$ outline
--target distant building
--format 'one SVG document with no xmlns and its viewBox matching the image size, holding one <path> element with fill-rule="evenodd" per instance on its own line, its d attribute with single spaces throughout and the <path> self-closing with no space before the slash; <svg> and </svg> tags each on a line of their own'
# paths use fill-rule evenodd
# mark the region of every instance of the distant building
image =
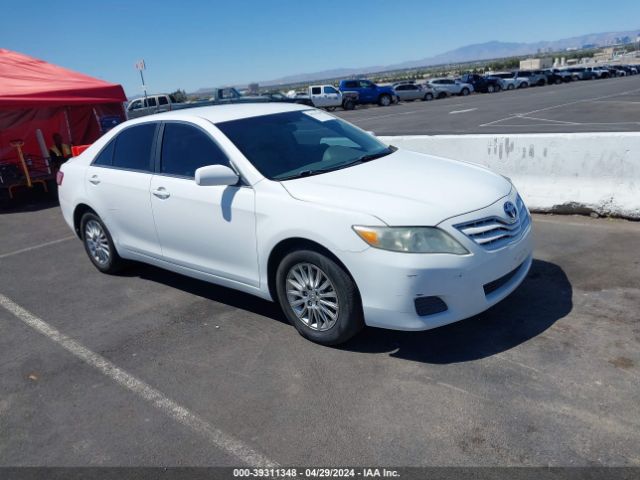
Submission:
<svg viewBox="0 0 640 480">
<path fill-rule="evenodd" d="M 593 59 L 597 62 L 607 62 L 612 60 L 614 56 L 614 51 L 615 51 L 614 47 L 607 47 L 594 54 Z"/>
<path fill-rule="evenodd" d="M 550 68 L 553 66 L 553 58 L 530 58 L 532 59 L 520 60 L 520 70 L 536 70 Z"/>
</svg>

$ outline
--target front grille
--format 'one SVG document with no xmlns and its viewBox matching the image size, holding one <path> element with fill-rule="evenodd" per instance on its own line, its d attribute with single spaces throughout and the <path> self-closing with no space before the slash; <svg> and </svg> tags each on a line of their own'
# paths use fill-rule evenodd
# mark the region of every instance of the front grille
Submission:
<svg viewBox="0 0 640 480">
<path fill-rule="evenodd" d="M 436 296 L 430 296 L 426 297 L 419 297 L 414 300 L 416 312 L 419 316 L 433 315 L 434 314 L 446 311 L 448 308 L 445 302 L 440 298 Z"/>
<path fill-rule="evenodd" d="M 495 250 L 505 246 L 518 240 L 530 226 L 531 219 L 524 203 L 518 194 L 516 202 L 516 207 L 518 212 L 518 216 L 515 222 L 511 223 L 502 218 L 494 216 L 460 224 L 454 226 L 476 243 L 487 250 Z"/>
<path fill-rule="evenodd" d="M 496 291 L 508 283 L 519 271 L 523 264 L 520 264 L 519 266 L 510 272 L 503 276 L 495 280 L 484 285 L 483 287 L 485 295 L 486 296 Z"/>
</svg>

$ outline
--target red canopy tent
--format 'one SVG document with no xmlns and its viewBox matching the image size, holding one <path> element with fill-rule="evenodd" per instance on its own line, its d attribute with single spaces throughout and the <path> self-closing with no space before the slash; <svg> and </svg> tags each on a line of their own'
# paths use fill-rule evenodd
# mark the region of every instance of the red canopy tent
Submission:
<svg viewBox="0 0 640 480">
<path fill-rule="evenodd" d="M 64 143 L 71 145 L 91 144 L 108 128 L 107 124 L 126 120 L 123 105 L 126 97 L 121 86 L 100 80 L 12 51 L 0 48 L 0 164 L 18 162 L 17 149 L 10 144 L 17 139 L 25 143 L 22 148 L 26 158 L 47 156 L 37 138 L 37 130 L 41 131 L 47 148 L 51 145 L 53 133 L 61 133 Z"/>
</svg>

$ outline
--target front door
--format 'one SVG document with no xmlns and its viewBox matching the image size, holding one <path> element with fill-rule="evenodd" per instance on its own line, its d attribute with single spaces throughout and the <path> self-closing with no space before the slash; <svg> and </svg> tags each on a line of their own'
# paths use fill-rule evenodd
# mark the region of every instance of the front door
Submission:
<svg viewBox="0 0 640 480">
<path fill-rule="evenodd" d="M 255 221 L 254 190 L 248 186 L 200 186 L 195 183 L 194 173 L 197 168 L 207 165 L 221 164 L 229 166 L 227 157 L 206 131 L 199 126 L 183 122 L 166 122 L 162 134 L 162 145 L 157 170 L 151 181 L 151 203 L 164 259 L 177 265 L 257 287 L 259 283 Z"/>
</svg>

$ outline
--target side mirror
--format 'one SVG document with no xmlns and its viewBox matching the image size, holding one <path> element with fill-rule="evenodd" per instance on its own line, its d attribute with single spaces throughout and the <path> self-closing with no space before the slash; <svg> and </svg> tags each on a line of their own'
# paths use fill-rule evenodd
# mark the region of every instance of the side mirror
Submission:
<svg viewBox="0 0 640 480">
<path fill-rule="evenodd" d="M 198 168 L 195 172 L 195 181 L 197 185 L 204 186 L 223 186 L 236 185 L 239 180 L 239 176 L 229 167 L 221 165 L 210 165 Z"/>
</svg>

